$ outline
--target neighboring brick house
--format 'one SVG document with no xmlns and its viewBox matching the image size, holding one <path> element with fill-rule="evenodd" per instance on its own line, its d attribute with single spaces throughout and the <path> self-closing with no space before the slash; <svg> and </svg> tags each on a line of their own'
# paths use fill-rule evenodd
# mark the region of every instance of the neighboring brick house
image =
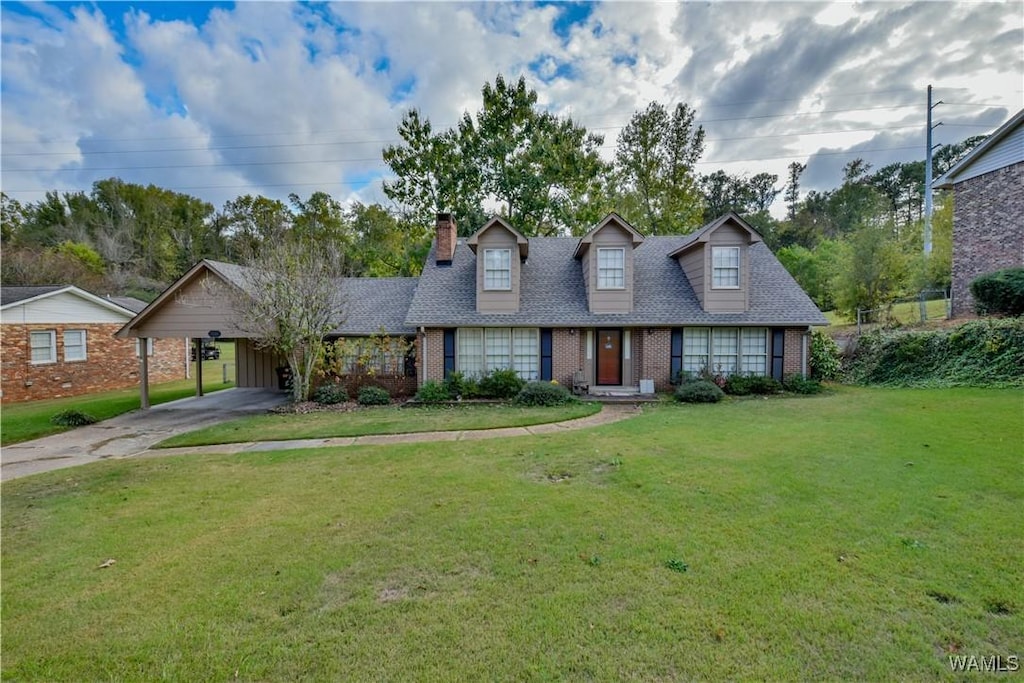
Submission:
<svg viewBox="0 0 1024 683">
<path fill-rule="evenodd" d="M 0 292 L 0 348 L 2 352 L 0 387 L 3 403 L 66 397 L 137 386 L 139 382 L 138 346 L 134 340 L 114 338 L 114 334 L 144 306 L 144 302 L 130 298 L 103 298 L 73 286 L 40 286 L 30 287 L 4 286 Z M 183 339 L 156 340 L 149 344 L 151 381 L 166 381 L 185 378 L 187 368 L 186 348 Z"/>
<path fill-rule="evenodd" d="M 954 317 L 973 314 L 974 301 L 969 288 L 972 281 L 980 275 L 1007 268 L 1024 266 L 1024 110 L 1021 110 L 974 149 L 933 184 L 936 189 L 953 189 L 954 199 L 952 272 L 952 310 Z"/>
<path fill-rule="evenodd" d="M 416 339 L 415 383 L 443 379 L 453 371 L 475 376 L 499 368 L 512 368 L 526 379 L 588 385 L 591 392 L 638 393 L 649 380 L 656 390 L 667 390 L 678 372 L 747 373 L 782 377 L 808 373 L 808 335 L 812 326 L 827 324 L 826 319 L 763 242 L 761 236 L 737 215 L 731 213 L 686 236 L 645 237 L 613 212 L 583 237 L 525 237 L 506 221 L 495 217 L 470 238 L 460 240 L 450 214 L 438 214 L 436 238 L 420 278 L 341 279 L 337 290 L 345 302 L 346 317 L 332 336 L 361 337 L 382 329 L 391 335 Z M 224 338 L 237 338 L 238 386 L 275 386 L 277 361 L 245 339 L 227 298 L 218 298 L 206 283 L 210 277 L 244 291 L 247 287 L 244 267 L 205 260 L 194 267 L 118 333 L 126 337 L 204 336 L 215 327 Z"/>
</svg>

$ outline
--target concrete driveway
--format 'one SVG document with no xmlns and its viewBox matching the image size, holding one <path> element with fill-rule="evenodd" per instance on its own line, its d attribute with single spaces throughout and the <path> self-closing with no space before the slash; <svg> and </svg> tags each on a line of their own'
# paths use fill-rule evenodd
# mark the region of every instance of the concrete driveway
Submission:
<svg viewBox="0 0 1024 683">
<path fill-rule="evenodd" d="M 288 394 L 269 390 L 232 388 L 198 398 L 192 397 L 152 407 L 149 411 L 138 410 L 95 424 L 44 438 L 3 447 L 0 456 L 0 480 L 4 481 L 41 472 L 70 467 L 110 458 L 125 458 L 144 452 L 157 442 L 177 434 L 249 414 L 260 413 L 288 401 Z"/>
</svg>

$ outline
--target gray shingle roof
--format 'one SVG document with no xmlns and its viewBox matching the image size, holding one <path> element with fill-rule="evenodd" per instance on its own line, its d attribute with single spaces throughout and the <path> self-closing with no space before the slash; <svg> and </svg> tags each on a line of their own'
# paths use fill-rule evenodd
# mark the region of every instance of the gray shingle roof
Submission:
<svg viewBox="0 0 1024 683">
<path fill-rule="evenodd" d="M 135 313 L 140 313 L 148 304 L 146 302 L 133 297 L 114 297 L 108 296 L 107 298 L 114 303 Z"/>
<path fill-rule="evenodd" d="M 0 290 L 0 305 L 4 306 L 22 301 L 63 289 L 67 287 L 66 285 L 47 285 L 45 286 L 3 286 Z"/>
<path fill-rule="evenodd" d="M 519 313 L 510 314 L 476 314 L 476 256 L 460 240 L 451 266 L 437 266 L 432 248 L 406 318 L 408 324 L 418 326 L 533 326 L 554 327 L 610 325 L 794 325 L 827 324 L 824 316 L 763 243 L 753 243 L 750 248 L 750 309 L 745 313 L 713 314 L 704 312 L 680 265 L 667 255 L 693 240 L 694 236 L 651 236 L 635 249 L 634 312 L 622 314 L 593 314 L 589 312 L 580 263 L 572 257 L 578 240 L 574 238 L 530 238 L 530 258 L 522 265 Z"/>
</svg>

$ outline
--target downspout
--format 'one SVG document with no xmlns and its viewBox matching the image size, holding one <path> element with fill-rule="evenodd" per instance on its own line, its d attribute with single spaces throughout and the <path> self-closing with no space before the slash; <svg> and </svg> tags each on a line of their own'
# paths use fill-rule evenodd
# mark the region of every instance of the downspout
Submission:
<svg viewBox="0 0 1024 683">
<path fill-rule="evenodd" d="M 421 362 L 422 370 L 422 377 L 420 385 L 425 384 L 427 380 L 427 336 L 425 331 L 425 327 L 421 326 L 419 330 L 421 337 L 420 351 L 423 359 L 416 359 Z"/>
<path fill-rule="evenodd" d="M 801 374 L 804 378 L 808 378 L 808 339 L 811 333 L 812 328 L 808 326 L 806 331 L 801 337 Z"/>
</svg>

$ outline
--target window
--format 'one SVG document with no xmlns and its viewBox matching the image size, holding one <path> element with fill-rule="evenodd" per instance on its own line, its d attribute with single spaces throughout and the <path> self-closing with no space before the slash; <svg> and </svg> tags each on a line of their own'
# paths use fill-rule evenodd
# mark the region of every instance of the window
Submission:
<svg viewBox="0 0 1024 683">
<path fill-rule="evenodd" d="M 683 332 L 682 355 L 682 371 L 692 374 L 707 372 L 724 375 L 738 373 L 757 375 L 766 375 L 768 370 L 767 356 L 768 346 L 768 330 L 764 328 L 685 328 Z"/>
<path fill-rule="evenodd" d="M 45 330 L 43 331 L 34 331 L 30 333 L 30 357 L 31 363 L 35 364 L 52 363 L 56 362 L 56 353 L 55 330 Z"/>
<path fill-rule="evenodd" d="M 712 283 L 712 288 L 739 288 L 740 284 L 739 272 L 740 268 L 740 247 L 712 247 L 713 272 Z"/>
<path fill-rule="evenodd" d="M 709 328 L 686 328 L 684 332 L 682 371 L 690 373 L 701 373 L 708 369 L 708 350 Z"/>
<path fill-rule="evenodd" d="M 63 335 L 64 345 L 64 361 L 81 361 L 86 360 L 86 330 L 66 330 Z"/>
<path fill-rule="evenodd" d="M 742 345 L 741 370 L 744 374 L 767 375 L 767 328 L 743 328 L 741 333 Z"/>
<path fill-rule="evenodd" d="M 625 289 L 624 263 L 625 257 L 625 250 L 621 248 L 600 248 L 597 250 L 598 272 L 597 289 Z"/>
<path fill-rule="evenodd" d="M 147 356 L 154 356 L 154 338 L 147 338 Z M 140 350 L 140 339 L 136 337 L 135 342 L 135 351 L 136 357 L 141 357 Z"/>
<path fill-rule="evenodd" d="M 511 290 L 511 249 L 484 249 L 484 290 Z"/>
<path fill-rule="evenodd" d="M 464 375 L 478 377 L 498 369 L 513 369 L 525 380 L 536 380 L 539 376 L 540 349 L 539 342 L 539 331 L 535 328 L 459 328 L 457 336 L 457 356 L 456 369 Z"/>
</svg>

